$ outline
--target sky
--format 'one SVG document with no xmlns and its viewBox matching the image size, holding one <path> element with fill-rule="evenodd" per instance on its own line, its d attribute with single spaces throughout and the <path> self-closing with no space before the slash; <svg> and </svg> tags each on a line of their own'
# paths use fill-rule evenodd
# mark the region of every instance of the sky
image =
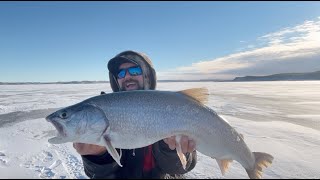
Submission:
<svg viewBox="0 0 320 180">
<path fill-rule="evenodd" d="M 158 80 L 189 80 L 212 79 L 229 80 L 238 76 L 255 75 L 268 75 L 277 73 L 296 72 L 310 72 L 320 70 L 320 2 L 247 2 L 243 1 L 215 2 L 93 2 L 86 1 L 70 2 L 12 2 L 0 2 L 0 82 L 38 82 L 79 81 L 88 80 L 93 81 L 108 80 L 107 61 L 119 53 L 126 50 L 132 50 L 145 53 L 152 59 L 157 75 Z"/>
</svg>

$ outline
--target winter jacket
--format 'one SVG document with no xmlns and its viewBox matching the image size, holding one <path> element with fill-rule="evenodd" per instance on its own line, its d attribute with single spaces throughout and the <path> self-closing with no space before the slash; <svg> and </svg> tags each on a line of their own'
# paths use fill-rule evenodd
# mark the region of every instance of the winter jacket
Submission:
<svg viewBox="0 0 320 180">
<path fill-rule="evenodd" d="M 169 149 L 168 145 L 162 140 L 149 146 L 137 149 L 122 150 L 121 163 L 124 167 L 121 167 L 116 163 L 108 152 L 104 153 L 105 154 L 99 156 L 89 155 L 82 155 L 84 170 L 87 176 L 92 179 L 98 179 L 102 178 L 113 179 L 123 178 L 128 179 L 134 179 L 138 178 L 142 179 L 149 178 L 157 179 L 172 178 L 178 177 L 192 170 L 195 166 L 197 162 L 197 152 L 195 151 L 191 153 L 185 153 L 187 161 L 186 170 L 183 169 L 182 165 L 178 156 L 176 150 Z M 119 149 L 116 150 L 120 153 Z"/>
</svg>

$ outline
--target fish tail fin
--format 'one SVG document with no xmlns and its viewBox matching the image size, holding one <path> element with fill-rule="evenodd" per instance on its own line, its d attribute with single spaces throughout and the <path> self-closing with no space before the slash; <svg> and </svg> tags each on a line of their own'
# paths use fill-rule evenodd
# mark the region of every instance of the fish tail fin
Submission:
<svg viewBox="0 0 320 180">
<path fill-rule="evenodd" d="M 255 161 L 254 168 L 251 170 L 246 169 L 247 173 L 251 180 L 252 179 L 261 179 L 262 177 L 262 173 L 263 173 L 262 169 L 265 168 L 266 168 L 272 164 L 273 159 L 274 159 L 272 155 L 266 153 L 260 152 L 253 152 L 255 159 Z"/>
</svg>

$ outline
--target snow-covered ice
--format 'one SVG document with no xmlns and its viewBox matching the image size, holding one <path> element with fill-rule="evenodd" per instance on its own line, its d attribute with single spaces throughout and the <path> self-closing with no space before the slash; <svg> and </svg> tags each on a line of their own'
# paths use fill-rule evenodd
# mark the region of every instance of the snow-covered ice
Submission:
<svg viewBox="0 0 320 180">
<path fill-rule="evenodd" d="M 208 105 L 230 123 L 236 130 L 244 135 L 245 141 L 252 151 L 258 151 L 270 153 L 274 156 L 273 164 L 268 168 L 264 170 L 263 178 L 320 178 L 320 93 L 320 81 L 278 81 L 276 82 L 174 82 L 169 83 L 159 82 L 157 86 L 157 90 L 169 90 L 176 91 L 194 87 L 207 87 L 210 92 Z M 56 134 L 54 127 L 44 119 L 45 116 L 59 108 L 74 104 L 92 96 L 99 95 L 101 91 L 112 92 L 108 84 L 52 84 L 48 85 L 0 85 L 0 178 L 66 179 L 64 178 L 86 179 L 80 155 L 76 152 L 71 143 L 56 145 L 49 144 L 47 140 Z M 249 178 L 239 162 L 233 161 L 226 175 L 222 176 L 215 160 L 199 153 L 197 166 L 190 172 L 186 174 L 186 178 Z"/>
</svg>

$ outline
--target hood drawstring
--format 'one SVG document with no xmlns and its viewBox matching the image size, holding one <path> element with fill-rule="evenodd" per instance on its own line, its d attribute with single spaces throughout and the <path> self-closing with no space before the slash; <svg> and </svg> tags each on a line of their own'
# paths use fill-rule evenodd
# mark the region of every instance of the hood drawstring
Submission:
<svg viewBox="0 0 320 180">
<path fill-rule="evenodd" d="M 132 155 L 135 156 L 135 149 L 133 149 L 133 151 Z"/>
</svg>

